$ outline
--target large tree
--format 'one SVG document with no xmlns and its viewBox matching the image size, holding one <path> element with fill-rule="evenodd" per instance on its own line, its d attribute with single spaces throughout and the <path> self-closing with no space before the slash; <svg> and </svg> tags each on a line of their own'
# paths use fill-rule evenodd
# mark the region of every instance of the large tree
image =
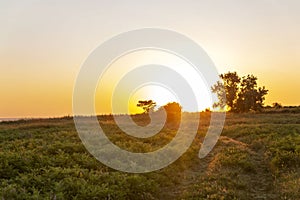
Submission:
<svg viewBox="0 0 300 200">
<path fill-rule="evenodd" d="M 216 93 L 218 97 L 219 101 L 214 104 L 214 107 L 219 107 L 223 109 L 224 109 L 226 106 L 228 110 L 235 110 L 234 105 L 235 107 L 237 99 L 240 81 L 240 77 L 238 76 L 236 72 L 227 72 L 229 73 L 221 74 L 220 77 L 222 81 L 218 81 L 212 88 L 212 92 Z"/>
<path fill-rule="evenodd" d="M 267 91 L 264 86 L 262 87 L 257 88 L 257 77 L 256 77 L 252 75 L 248 75 L 244 77 L 243 77 L 240 84 L 240 90 L 238 94 L 237 104 L 236 109 L 236 111 L 241 112 L 247 112 L 251 110 L 258 111 L 260 111 L 263 106 L 263 103 L 265 99 L 265 95 L 268 93 L 268 89 Z"/>
<path fill-rule="evenodd" d="M 212 91 L 218 95 L 219 101 L 214 104 L 214 107 L 220 107 L 222 108 L 227 107 L 227 110 L 234 112 L 247 112 L 251 110 L 256 111 L 260 111 L 263 105 L 265 98 L 265 94 L 266 96 L 268 92 L 263 85 L 263 87 L 257 87 L 257 77 L 250 75 L 245 76 L 241 78 L 238 76 L 236 72 L 228 72 L 219 76 L 223 80 L 218 82 L 212 87 Z"/>
</svg>

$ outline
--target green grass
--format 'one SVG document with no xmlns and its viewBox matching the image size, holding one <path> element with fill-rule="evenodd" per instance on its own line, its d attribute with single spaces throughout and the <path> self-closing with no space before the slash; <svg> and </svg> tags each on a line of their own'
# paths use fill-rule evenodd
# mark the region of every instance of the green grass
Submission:
<svg viewBox="0 0 300 200">
<path fill-rule="evenodd" d="M 202 113 L 201 121 L 197 136 L 188 151 L 179 159 L 169 166 L 158 171 L 144 174 L 131 174 L 117 171 L 107 167 L 95 159 L 83 146 L 75 129 L 72 118 L 21 121 L 0 123 L 0 199 L 9 199 L 300 199 L 300 113 L 233 114 L 228 114 L 222 135 L 213 151 L 204 159 L 198 159 L 198 152 L 208 127 L 210 117 L 208 113 Z M 146 152 L 158 149 L 167 144 L 175 135 L 177 125 L 167 125 L 158 135 L 145 139 L 139 139 L 128 136 L 119 129 L 110 116 L 99 117 L 99 122 L 111 141 L 125 149 L 134 152 Z M 135 121 L 141 125 L 148 120 L 135 115 Z M 187 114 L 187 120 L 192 121 L 195 114 Z"/>
</svg>

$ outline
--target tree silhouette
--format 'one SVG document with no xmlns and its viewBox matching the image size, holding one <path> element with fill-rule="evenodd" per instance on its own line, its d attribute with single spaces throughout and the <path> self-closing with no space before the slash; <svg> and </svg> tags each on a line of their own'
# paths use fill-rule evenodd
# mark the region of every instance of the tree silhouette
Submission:
<svg viewBox="0 0 300 200">
<path fill-rule="evenodd" d="M 278 109 L 283 107 L 281 103 L 276 102 L 275 101 L 272 105 L 273 108 Z"/>
<path fill-rule="evenodd" d="M 212 88 L 212 92 L 216 93 L 218 97 L 219 101 L 214 104 L 214 107 L 221 107 L 222 109 L 226 107 L 226 105 L 228 110 L 233 110 L 237 100 L 239 87 L 240 79 L 236 72 L 229 72 L 225 74 L 221 74 L 220 77 L 223 81 L 224 82 L 218 81 Z"/>
<path fill-rule="evenodd" d="M 152 100 L 142 100 L 138 101 L 137 107 L 141 107 L 144 111 L 144 113 L 150 113 L 148 112 L 153 111 L 155 106 L 156 106 L 156 102 L 155 102 Z"/>
<path fill-rule="evenodd" d="M 240 86 L 240 90 L 238 96 L 237 102 L 236 111 L 241 112 L 247 112 L 251 110 L 258 111 L 262 110 L 264 99 L 265 101 L 265 96 L 268 92 L 268 90 L 266 90 L 264 86 L 257 89 L 257 77 L 256 77 L 252 75 L 248 75 L 244 77 L 243 76 Z"/>
<path fill-rule="evenodd" d="M 163 106 L 158 109 L 158 112 L 162 111 L 162 109 L 164 109 L 167 115 L 167 122 L 170 123 L 175 123 L 177 128 L 177 126 L 179 123 L 181 118 L 182 108 L 180 104 L 176 102 L 171 102 Z"/>
<path fill-rule="evenodd" d="M 179 103 L 175 102 L 170 102 L 172 103 L 169 103 L 163 106 L 167 114 L 176 114 L 181 113 L 182 109 L 182 108 Z"/>
<path fill-rule="evenodd" d="M 268 91 L 265 87 L 257 87 L 257 78 L 253 75 L 248 75 L 241 78 L 238 76 L 236 72 L 229 72 L 227 73 L 219 75 L 223 82 L 219 81 L 211 88 L 213 92 L 217 94 L 219 101 L 214 104 L 214 107 L 220 107 L 222 108 L 227 107 L 227 110 L 234 112 L 247 112 L 251 110 L 256 111 L 261 111 L 265 99 L 265 95 L 267 95 Z"/>
</svg>

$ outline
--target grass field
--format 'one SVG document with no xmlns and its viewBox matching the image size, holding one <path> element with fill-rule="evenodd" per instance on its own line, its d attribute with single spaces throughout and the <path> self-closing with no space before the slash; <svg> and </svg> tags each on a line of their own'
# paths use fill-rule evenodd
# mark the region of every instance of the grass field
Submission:
<svg viewBox="0 0 300 200">
<path fill-rule="evenodd" d="M 143 174 L 131 174 L 117 171 L 109 168 L 102 164 L 89 154 L 82 144 L 75 129 L 72 118 L 33 120 L 0 123 L 0 198 L 4 200 L 9 199 L 300 199 L 300 113 L 233 114 L 228 114 L 222 135 L 212 152 L 206 158 L 199 160 L 198 153 L 203 139 L 207 130 L 210 117 L 210 113 L 202 113 L 200 126 L 196 138 L 187 152 L 179 159 L 169 166 L 159 171 Z M 110 116 L 103 116 L 99 118 L 99 123 L 106 132 L 111 141 L 123 148 L 135 152 L 142 152 L 153 151 L 168 143 L 176 133 L 176 125 L 172 124 L 167 126 L 156 136 L 146 139 L 139 139 L 127 136 L 118 128 Z M 146 119 L 135 117 L 137 123 L 143 123 Z M 193 114 L 187 114 L 187 120 L 193 120 Z"/>
</svg>

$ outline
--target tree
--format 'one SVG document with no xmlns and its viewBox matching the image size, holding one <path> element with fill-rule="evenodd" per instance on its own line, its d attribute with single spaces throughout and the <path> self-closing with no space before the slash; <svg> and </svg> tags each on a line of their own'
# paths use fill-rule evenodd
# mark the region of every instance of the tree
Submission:
<svg viewBox="0 0 300 200">
<path fill-rule="evenodd" d="M 212 92 L 216 93 L 218 97 L 219 101 L 214 104 L 214 107 L 219 107 L 223 109 L 223 108 L 227 107 L 227 110 L 233 110 L 236 103 L 237 98 L 237 94 L 239 89 L 238 87 L 240 82 L 240 78 L 237 74 L 236 72 L 229 72 L 225 74 L 221 74 L 220 77 L 222 81 L 223 82 L 219 81 L 212 87 Z"/>
<path fill-rule="evenodd" d="M 275 101 L 272 105 L 273 108 L 278 109 L 282 108 L 283 107 L 281 103 L 276 102 Z"/>
<path fill-rule="evenodd" d="M 156 102 L 155 102 L 152 100 L 142 100 L 138 101 L 137 107 L 141 107 L 144 111 L 144 113 L 150 113 L 148 112 L 153 111 L 155 106 L 156 106 Z"/>
<path fill-rule="evenodd" d="M 173 124 L 171 123 L 175 124 L 174 123 L 178 125 L 178 122 L 179 124 L 181 118 L 182 108 L 180 104 L 176 102 L 172 102 L 163 106 L 158 109 L 158 112 L 162 111 L 162 109 L 164 109 L 167 115 L 167 122 Z"/>
<path fill-rule="evenodd" d="M 171 102 L 173 103 L 169 103 L 164 106 L 163 106 L 167 114 L 176 114 L 181 113 L 182 109 L 182 108 L 179 103 L 175 102 Z"/>
<path fill-rule="evenodd" d="M 241 78 L 238 76 L 236 72 L 227 72 L 229 73 L 219 75 L 223 82 L 219 81 L 212 87 L 212 92 L 216 93 L 219 99 L 219 102 L 214 103 L 214 107 L 219 107 L 223 108 L 226 106 L 229 111 L 236 112 L 247 112 L 251 110 L 255 111 L 259 111 L 262 109 L 265 98 L 265 95 L 267 95 L 268 91 L 265 87 L 257 87 L 257 78 L 253 75 L 248 75 Z"/>
<path fill-rule="evenodd" d="M 265 96 L 268 92 L 269 91 L 264 88 L 266 87 L 259 87 L 257 90 L 257 79 L 258 78 L 253 75 L 248 75 L 244 77 L 243 77 L 240 84 L 240 89 L 238 94 L 237 105 L 235 109 L 235 111 L 240 112 L 247 112 L 251 110 L 255 111 L 259 111 L 262 109 L 264 100 L 265 100 Z"/>
</svg>

